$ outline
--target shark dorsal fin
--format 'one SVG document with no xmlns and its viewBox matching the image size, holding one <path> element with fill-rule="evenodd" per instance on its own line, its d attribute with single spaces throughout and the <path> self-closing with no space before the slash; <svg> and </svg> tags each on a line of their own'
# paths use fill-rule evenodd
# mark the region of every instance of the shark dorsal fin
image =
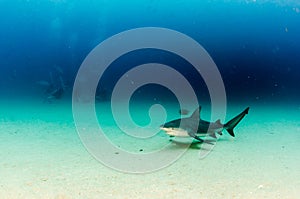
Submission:
<svg viewBox="0 0 300 199">
<path fill-rule="evenodd" d="M 201 107 L 200 105 L 193 113 L 190 118 L 193 118 L 199 120 L 200 119 L 200 115 Z"/>
</svg>

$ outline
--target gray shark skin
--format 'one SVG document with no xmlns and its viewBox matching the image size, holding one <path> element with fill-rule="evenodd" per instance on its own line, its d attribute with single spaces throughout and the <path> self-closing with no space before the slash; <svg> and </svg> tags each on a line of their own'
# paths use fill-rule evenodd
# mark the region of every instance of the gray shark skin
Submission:
<svg viewBox="0 0 300 199">
<path fill-rule="evenodd" d="M 198 136 L 203 136 L 208 135 L 214 138 L 217 138 L 216 133 L 222 136 L 222 131 L 225 130 L 234 138 L 234 129 L 237 125 L 245 116 L 249 111 L 249 106 L 242 112 L 238 115 L 223 125 L 218 119 L 216 122 L 210 122 L 202 120 L 200 116 L 201 106 L 196 109 L 190 117 L 182 118 L 170 121 L 160 126 L 160 129 L 164 131 L 173 138 L 173 136 L 180 137 L 192 137 L 201 142 L 207 142 Z"/>
</svg>

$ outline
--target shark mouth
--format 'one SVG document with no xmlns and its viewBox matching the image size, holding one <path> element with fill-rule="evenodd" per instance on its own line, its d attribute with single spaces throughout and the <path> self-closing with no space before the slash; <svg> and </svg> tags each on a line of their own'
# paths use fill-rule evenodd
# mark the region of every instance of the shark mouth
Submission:
<svg viewBox="0 0 300 199">
<path fill-rule="evenodd" d="M 187 131 L 179 128 L 171 128 L 161 127 L 160 129 L 164 131 L 165 131 L 165 133 L 171 136 L 184 137 L 189 137 L 189 135 Z"/>
</svg>

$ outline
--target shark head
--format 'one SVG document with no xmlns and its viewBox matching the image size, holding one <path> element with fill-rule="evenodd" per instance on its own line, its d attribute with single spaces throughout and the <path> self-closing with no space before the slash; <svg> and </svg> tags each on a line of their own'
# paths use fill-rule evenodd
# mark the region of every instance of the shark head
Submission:
<svg viewBox="0 0 300 199">
<path fill-rule="evenodd" d="M 164 131 L 165 131 L 165 133 L 171 136 L 185 137 L 188 136 L 188 132 L 184 129 L 180 127 L 180 124 L 181 120 L 179 119 L 175 120 L 174 120 L 166 123 L 160 126 L 160 129 Z"/>
<path fill-rule="evenodd" d="M 199 107 L 199 108 L 195 110 L 193 114 L 189 117 L 173 120 L 162 125 L 160 127 L 161 130 L 165 131 L 165 133 L 171 136 L 184 137 L 188 137 L 191 133 L 191 131 L 197 131 L 197 129 L 200 117 L 200 111 L 201 107 Z"/>
</svg>

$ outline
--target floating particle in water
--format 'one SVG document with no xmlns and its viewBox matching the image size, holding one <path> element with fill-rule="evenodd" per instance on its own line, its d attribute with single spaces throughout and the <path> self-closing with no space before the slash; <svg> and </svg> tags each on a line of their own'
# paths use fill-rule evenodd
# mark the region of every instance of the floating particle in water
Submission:
<svg viewBox="0 0 300 199">
<path fill-rule="evenodd" d="M 275 54 L 279 52 L 280 50 L 280 49 L 277 45 L 273 50 L 272 48 L 272 53 Z"/>
<path fill-rule="evenodd" d="M 40 179 L 42 181 L 47 181 L 49 179 L 45 177 Z"/>
<path fill-rule="evenodd" d="M 300 13 L 300 9 L 297 7 L 293 8 L 293 9 L 296 13 Z"/>
<path fill-rule="evenodd" d="M 264 185 L 262 184 L 257 187 L 259 189 L 263 189 L 264 187 Z"/>
<path fill-rule="evenodd" d="M 287 27 L 285 27 L 285 32 L 288 32 L 289 31 Z"/>
</svg>

